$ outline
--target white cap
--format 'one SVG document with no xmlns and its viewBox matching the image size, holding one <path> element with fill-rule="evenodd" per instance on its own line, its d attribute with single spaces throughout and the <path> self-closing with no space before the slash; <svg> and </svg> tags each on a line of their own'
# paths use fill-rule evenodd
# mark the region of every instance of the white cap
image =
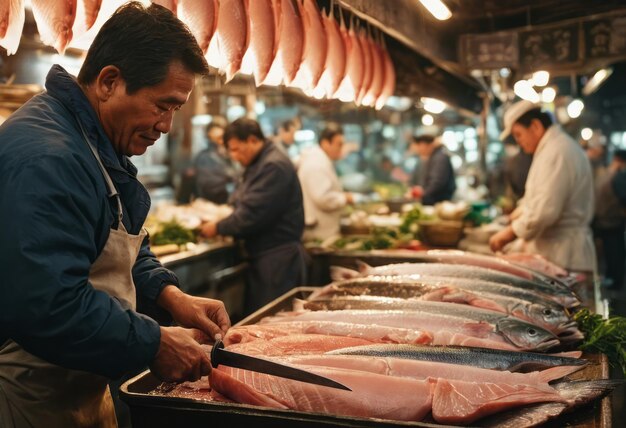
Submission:
<svg viewBox="0 0 626 428">
<path fill-rule="evenodd" d="M 511 132 L 511 128 L 519 118 L 529 111 L 541 107 L 540 105 L 527 100 L 522 100 L 513 104 L 505 111 L 503 120 L 504 124 L 504 129 L 500 135 L 500 139 L 503 140 L 508 137 Z"/>
</svg>

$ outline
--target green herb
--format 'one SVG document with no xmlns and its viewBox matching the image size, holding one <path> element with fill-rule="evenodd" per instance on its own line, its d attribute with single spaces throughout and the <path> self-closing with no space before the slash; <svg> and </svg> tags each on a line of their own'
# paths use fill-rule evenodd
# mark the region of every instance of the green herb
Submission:
<svg viewBox="0 0 626 428">
<path fill-rule="evenodd" d="M 417 231 L 417 225 L 420 220 L 429 220 L 434 219 L 434 216 L 425 214 L 422 209 L 421 205 L 417 205 L 409 211 L 403 215 L 403 221 L 399 228 L 399 231 L 404 234 L 413 233 L 414 235 Z"/>
<path fill-rule="evenodd" d="M 582 309 L 574 314 L 574 319 L 577 321 L 579 328 L 585 336 L 585 339 L 580 347 L 581 350 L 597 352 L 605 354 L 612 366 L 620 366 L 626 375 L 626 318 L 618 316 L 609 316 L 608 320 L 598 314 L 592 313 L 587 309 Z"/>
<path fill-rule="evenodd" d="M 162 223 L 159 231 L 151 237 L 151 243 L 155 245 L 162 245 L 173 244 L 182 245 L 191 242 L 195 242 L 196 238 L 193 232 L 183 226 L 175 220 Z"/>
</svg>

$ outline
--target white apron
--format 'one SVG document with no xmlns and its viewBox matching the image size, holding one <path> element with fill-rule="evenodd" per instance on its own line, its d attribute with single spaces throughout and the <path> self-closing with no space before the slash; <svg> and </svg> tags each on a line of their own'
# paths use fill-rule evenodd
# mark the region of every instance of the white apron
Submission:
<svg viewBox="0 0 626 428">
<path fill-rule="evenodd" d="M 45 361 L 27 352 L 16 342 L 9 340 L 0 347 L 0 427 L 5 428 L 26 428 L 117 427 L 114 405 L 108 386 L 109 379 L 95 374 L 63 368 Z M 91 144 L 83 129 L 83 134 L 98 163 L 109 189 L 109 197 L 115 197 L 118 205 L 118 229 L 110 229 L 110 234 L 102 252 L 92 265 L 89 274 L 89 281 L 95 289 L 101 290 L 118 299 L 125 308 L 136 310 L 136 294 L 131 272 L 146 234 L 145 228 L 137 235 L 132 235 L 127 232 L 122 222 L 122 207 L 120 197 L 111 179 L 101 161 L 96 148 Z"/>
</svg>

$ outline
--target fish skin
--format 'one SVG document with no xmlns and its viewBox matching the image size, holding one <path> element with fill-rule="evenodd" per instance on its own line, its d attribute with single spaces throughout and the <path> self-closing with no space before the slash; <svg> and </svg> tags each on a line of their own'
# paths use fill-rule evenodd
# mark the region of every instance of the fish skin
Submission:
<svg viewBox="0 0 626 428">
<path fill-rule="evenodd" d="M 363 104 L 374 108 L 376 101 L 382 92 L 384 80 L 384 74 L 385 70 L 384 65 L 384 58 L 379 45 L 369 37 L 369 42 L 372 55 L 372 70 L 373 68 L 372 80 L 363 98 Z"/>
<path fill-rule="evenodd" d="M 359 92 L 363 82 L 364 74 L 364 58 L 362 48 L 353 28 L 348 30 L 342 21 L 340 27 L 340 31 L 346 47 L 346 67 L 345 74 L 335 95 L 340 101 L 347 102 L 356 102 Z"/>
<path fill-rule="evenodd" d="M 229 82 L 239 70 L 241 66 L 242 60 L 249 43 L 249 21 L 246 0 L 220 0 L 219 7 L 216 30 L 209 44 L 206 56 L 208 63 L 217 69 L 226 76 L 225 83 Z"/>
<path fill-rule="evenodd" d="M 496 370 L 506 370 L 514 372 L 525 372 L 559 366 L 582 366 L 589 363 L 584 359 L 555 356 L 530 352 L 500 350 L 474 347 L 444 346 L 429 346 L 398 344 L 394 345 L 384 344 L 371 345 L 348 348 L 327 352 L 328 355 L 361 355 L 379 357 L 391 357 L 457 364 Z"/>
<path fill-rule="evenodd" d="M 72 28 L 76 17 L 76 11 L 77 5 L 76 0 L 31 0 L 33 14 L 41 40 L 45 44 L 54 47 L 60 54 L 64 53 L 73 36 Z"/>
<path fill-rule="evenodd" d="M 251 36 L 249 45 L 242 61 L 242 67 L 249 65 L 255 80 L 256 86 L 259 86 L 266 78 L 276 54 L 277 32 L 275 17 L 274 4 L 271 0 L 253 0 L 248 2 L 248 8 Z"/>
<path fill-rule="evenodd" d="M 96 21 L 102 4 L 102 0 L 78 0 L 77 5 L 76 18 L 72 29 L 73 33 L 73 38 L 77 38 L 91 28 Z"/>
<path fill-rule="evenodd" d="M 381 94 L 376 101 L 375 107 L 376 111 L 382 109 L 386 103 L 389 97 L 395 93 L 396 77 L 394 65 L 392 60 L 386 48 L 383 48 L 384 64 L 384 81 L 382 89 Z"/>
<path fill-rule="evenodd" d="M 2 1 L 0 4 L 0 39 L 4 38 L 8 29 L 10 20 L 11 2 L 9 1 Z"/>
<path fill-rule="evenodd" d="M 329 99 L 333 97 L 337 90 L 345 74 L 346 64 L 346 49 L 337 21 L 330 15 L 330 10 L 322 16 L 328 44 L 328 50 L 323 72 L 318 83 L 318 87 L 313 91 L 316 93 L 322 93 Z"/>
<path fill-rule="evenodd" d="M 304 45 L 302 57 L 302 61 L 294 78 L 290 85 L 301 89 L 306 93 L 311 93 L 317 85 L 324 70 L 328 49 L 328 42 L 322 16 L 315 0 L 303 0 L 301 12 L 304 34 Z"/>
<path fill-rule="evenodd" d="M 1 19 L 6 19 L 6 23 L 0 25 L 5 26 L 3 33 L 5 34 L 0 35 L 0 46 L 5 47 L 7 55 L 15 54 L 19 46 L 24 25 L 25 17 L 25 12 L 23 0 L 3 0 L 3 5 L 8 6 L 7 11 L 3 12 L 4 18 L 0 18 Z"/>
<path fill-rule="evenodd" d="M 345 347 L 370 345 L 375 342 L 361 338 L 341 336 L 332 336 L 321 334 L 292 334 L 288 336 L 281 336 L 266 340 L 259 340 L 250 342 L 240 343 L 230 345 L 227 349 L 232 351 L 251 355 L 272 356 L 280 356 L 284 355 L 316 353 L 318 354 Z"/>
<path fill-rule="evenodd" d="M 203 53 L 206 54 L 208 50 L 209 44 L 217 28 L 217 24 L 219 8 L 219 0 L 177 0 L 175 10 L 176 14 L 181 21 L 187 25 L 196 39 Z"/>
<path fill-rule="evenodd" d="M 368 91 L 372 83 L 374 71 L 374 53 L 368 36 L 365 31 L 361 30 L 357 36 L 362 49 L 363 59 L 363 80 L 356 99 L 356 104 L 360 106 L 363 102 L 363 99 Z"/>
</svg>

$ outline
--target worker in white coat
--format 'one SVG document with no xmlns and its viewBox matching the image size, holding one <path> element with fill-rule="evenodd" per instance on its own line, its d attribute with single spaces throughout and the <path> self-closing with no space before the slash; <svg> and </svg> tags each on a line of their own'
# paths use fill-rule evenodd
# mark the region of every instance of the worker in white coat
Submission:
<svg viewBox="0 0 626 428">
<path fill-rule="evenodd" d="M 334 167 L 334 162 L 341 158 L 344 138 L 341 128 L 327 128 L 320 134 L 319 146 L 313 147 L 302 154 L 298 170 L 298 176 L 302 187 L 304 203 L 305 219 L 305 225 L 304 240 L 318 239 L 323 240 L 335 235 L 339 235 L 340 229 L 340 220 L 342 209 L 348 204 L 352 204 L 354 199 L 352 193 L 344 192 Z"/>
<path fill-rule="evenodd" d="M 590 164 L 582 148 L 553 121 L 551 116 L 531 101 L 519 101 L 511 106 L 504 115 L 504 130 L 500 138 L 505 138 L 510 134 L 526 153 L 534 155 L 525 186 L 525 194 L 518 207 L 516 215 L 508 227 L 494 235 L 490 240 L 491 250 L 498 251 L 517 238 L 523 239 L 523 252 L 538 254 L 571 271 L 595 272 L 595 253 L 590 226 L 594 211 L 594 198 L 592 174 Z"/>
</svg>

